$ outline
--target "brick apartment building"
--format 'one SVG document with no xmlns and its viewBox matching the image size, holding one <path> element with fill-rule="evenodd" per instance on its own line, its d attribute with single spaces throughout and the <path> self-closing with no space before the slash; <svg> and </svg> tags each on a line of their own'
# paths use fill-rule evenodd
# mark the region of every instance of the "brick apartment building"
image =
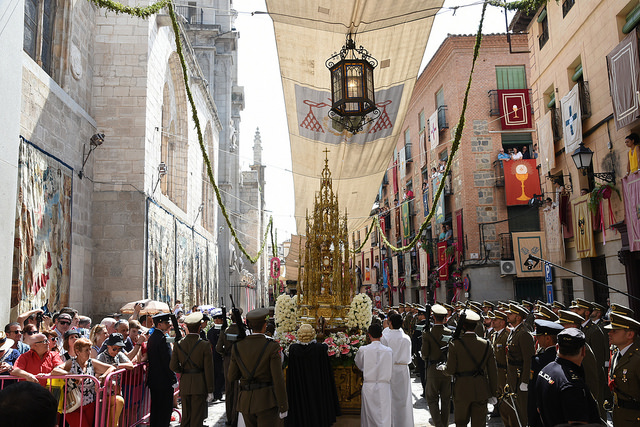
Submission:
<svg viewBox="0 0 640 427">
<path fill-rule="evenodd" d="M 460 148 L 454 157 L 450 176 L 433 176 L 432 168 L 439 169 L 440 160 L 448 160 L 470 70 L 475 37 L 463 35 L 447 37 L 417 80 L 405 121 L 386 175 L 380 188 L 377 213 L 383 222 L 387 238 L 396 247 L 406 244 L 414 237 L 432 206 L 434 193 L 441 178 L 446 181 L 440 212 L 431 222 L 423 234 L 421 247 L 402 253 L 396 253 L 386 246 L 375 232 L 361 253 L 354 256 L 355 265 L 362 271 L 363 285 L 371 285 L 372 294 L 381 296 L 382 303 L 448 301 L 465 298 L 462 281 L 470 282 L 469 297 L 475 300 L 489 299 L 543 298 L 542 278 L 520 278 L 501 268 L 505 261 L 514 263 L 510 232 L 540 231 L 539 209 L 527 206 L 508 206 L 505 202 L 504 175 L 497 157 L 500 149 L 527 146 L 530 152 L 536 137 L 531 128 L 514 131 L 502 131 L 497 93 L 498 89 L 528 89 L 529 73 L 526 35 L 517 35 L 493 34 L 484 36 L 473 78 Z M 446 274 L 438 280 L 437 244 L 444 223 L 451 227 L 452 236 L 448 241 Z M 437 141 L 429 137 L 429 125 L 437 122 Z M 366 235 L 367 229 L 353 232 L 352 238 L 356 243 Z"/>
</svg>

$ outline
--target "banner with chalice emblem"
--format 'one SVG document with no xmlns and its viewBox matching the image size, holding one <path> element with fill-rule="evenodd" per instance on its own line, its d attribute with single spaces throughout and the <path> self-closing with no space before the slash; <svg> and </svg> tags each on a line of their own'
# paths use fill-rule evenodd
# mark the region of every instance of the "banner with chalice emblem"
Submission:
<svg viewBox="0 0 640 427">
<path fill-rule="evenodd" d="M 540 181 L 535 159 L 525 159 L 523 160 L 508 161 L 503 162 L 504 168 L 506 203 L 508 206 L 519 205 L 527 205 L 533 196 L 541 194 L 540 185 Z"/>
</svg>

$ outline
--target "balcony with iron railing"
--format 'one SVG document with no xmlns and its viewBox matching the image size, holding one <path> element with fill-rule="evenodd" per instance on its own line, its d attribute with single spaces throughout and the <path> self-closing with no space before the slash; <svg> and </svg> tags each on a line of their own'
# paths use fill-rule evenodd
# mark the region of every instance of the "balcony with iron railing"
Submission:
<svg viewBox="0 0 640 427">
<path fill-rule="evenodd" d="M 504 167 L 503 160 L 495 160 L 493 163 L 495 178 L 495 187 L 504 187 L 505 183 L 504 172 Z"/>
<path fill-rule="evenodd" d="M 447 105 L 441 105 L 437 107 L 438 117 L 438 127 L 440 132 L 441 132 L 445 129 L 449 129 L 449 125 L 447 121 Z"/>
<path fill-rule="evenodd" d="M 580 103 L 581 115 L 582 121 L 590 117 L 592 113 L 591 110 L 590 94 L 588 81 L 585 81 L 581 79 L 576 83 L 578 83 L 578 87 Z"/>
<path fill-rule="evenodd" d="M 183 17 L 189 27 L 198 27 L 204 29 L 216 29 L 221 30 L 221 25 L 215 23 L 215 17 L 212 19 L 205 18 L 204 9 L 195 5 L 183 4 L 176 4 L 174 7 L 177 14 Z"/>
<path fill-rule="evenodd" d="M 557 107 L 553 107 L 550 109 L 551 115 L 551 125 L 553 137 L 554 141 L 558 141 L 563 138 L 563 128 L 562 123 L 561 110 L 559 105 Z M 558 101 L 556 101 L 556 104 L 559 104 Z"/>
</svg>

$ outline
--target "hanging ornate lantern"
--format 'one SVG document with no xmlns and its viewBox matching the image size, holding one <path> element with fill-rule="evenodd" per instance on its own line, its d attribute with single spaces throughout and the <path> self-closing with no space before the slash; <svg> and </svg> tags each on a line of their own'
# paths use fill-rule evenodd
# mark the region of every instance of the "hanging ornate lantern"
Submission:
<svg viewBox="0 0 640 427">
<path fill-rule="evenodd" d="M 361 46 L 357 49 L 351 34 L 347 34 L 346 42 L 340 52 L 333 55 L 325 63 L 331 74 L 331 84 L 332 106 L 328 114 L 334 124 L 334 128 L 339 131 L 346 130 L 354 134 L 362 130 L 364 126 L 379 117 L 380 112 L 375 103 L 375 97 L 373 73 L 373 69 L 378 65 L 378 61 L 374 58 Z"/>
</svg>

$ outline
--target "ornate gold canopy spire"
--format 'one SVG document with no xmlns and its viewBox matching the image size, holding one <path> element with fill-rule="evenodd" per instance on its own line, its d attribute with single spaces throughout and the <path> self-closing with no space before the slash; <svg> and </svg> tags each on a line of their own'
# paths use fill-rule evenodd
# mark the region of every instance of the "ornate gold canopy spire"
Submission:
<svg viewBox="0 0 640 427">
<path fill-rule="evenodd" d="M 329 327 L 340 327 L 344 325 L 350 302 L 354 293 L 353 284 L 353 278 L 349 267 L 347 225 L 347 213 L 340 217 L 337 196 L 333 193 L 331 173 L 328 162 L 328 149 L 325 149 L 325 165 L 322 171 L 320 191 L 316 193 L 312 215 L 306 214 L 306 245 L 304 249 L 303 271 L 300 275 L 302 296 L 299 300 L 303 322 L 307 323 L 316 322 L 321 316 Z"/>
</svg>

